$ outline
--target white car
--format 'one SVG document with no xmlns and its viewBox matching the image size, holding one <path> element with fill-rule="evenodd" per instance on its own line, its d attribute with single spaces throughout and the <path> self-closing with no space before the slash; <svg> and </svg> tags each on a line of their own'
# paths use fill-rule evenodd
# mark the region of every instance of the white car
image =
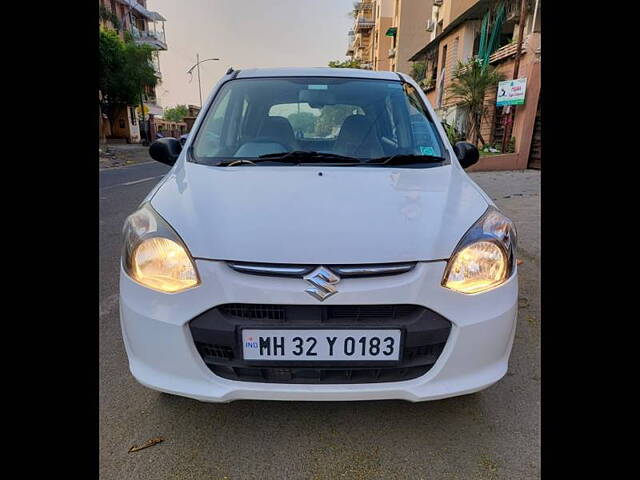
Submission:
<svg viewBox="0 0 640 480">
<path fill-rule="evenodd" d="M 227 402 L 240 399 L 289 400 L 348 400 L 399 399 L 421 401 L 472 393 L 492 385 L 505 375 L 515 334 L 518 292 L 515 227 L 462 169 L 478 161 L 478 150 L 467 142 L 450 146 L 439 120 L 419 86 L 406 74 L 352 69 L 310 68 L 230 70 L 215 87 L 183 148 L 175 138 L 158 139 L 150 148 L 151 157 L 174 166 L 126 221 L 120 280 L 120 319 L 131 372 L 140 383 L 155 390 L 211 402 Z"/>
</svg>

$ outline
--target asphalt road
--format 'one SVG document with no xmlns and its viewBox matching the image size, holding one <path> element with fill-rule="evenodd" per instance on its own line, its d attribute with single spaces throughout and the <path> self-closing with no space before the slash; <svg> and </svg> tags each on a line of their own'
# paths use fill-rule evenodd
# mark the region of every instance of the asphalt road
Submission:
<svg viewBox="0 0 640 480">
<path fill-rule="evenodd" d="M 540 343 L 539 260 L 540 172 L 490 172 L 471 175 L 517 224 L 519 237 L 520 307 L 515 343 L 506 377 L 485 391 L 473 395 L 416 404 L 400 401 L 339 402 L 274 402 L 240 401 L 228 404 L 208 404 L 156 392 L 138 385 L 129 372 L 118 319 L 118 274 L 122 223 L 169 168 L 158 162 L 100 171 L 100 435 L 99 458 L 101 479 L 414 479 L 531 479 L 540 477 Z M 129 455 L 128 448 L 161 435 L 165 442 Z"/>
</svg>

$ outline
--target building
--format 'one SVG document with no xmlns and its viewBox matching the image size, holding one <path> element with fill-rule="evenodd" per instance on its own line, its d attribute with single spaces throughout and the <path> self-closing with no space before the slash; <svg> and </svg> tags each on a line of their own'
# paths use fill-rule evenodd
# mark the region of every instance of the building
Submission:
<svg viewBox="0 0 640 480">
<path fill-rule="evenodd" d="M 373 0 L 365 0 L 360 2 L 355 3 L 353 12 L 354 20 L 354 24 L 352 29 L 348 35 L 348 45 L 347 54 L 351 59 L 360 61 L 361 68 L 368 69 L 373 69 L 373 51 L 372 44 L 373 32 L 375 24 L 374 7 L 376 2 Z"/>
<path fill-rule="evenodd" d="M 375 25 L 373 35 L 373 70 L 379 70 L 390 71 L 391 61 L 389 55 L 392 45 L 392 37 L 386 33 L 392 27 L 393 17 L 393 10 L 394 0 L 376 0 L 375 5 Z"/>
<path fill-rule="evenodd" d="M 124 41 L 128 32 L 136 43 L 150 45 L 153 49 L 153 65 L 157 76 L 161 79 L 160 61 L 159 52 L 167 50 L 166 37 L 164 23 L 166 19 L 157 12 L 147 10 L 147 0 L 100 0 L 100 27 L 117 30 Z M 138 118 L 140 111 L 139 105 L 127 106 L 126 111 L 115 120 L 113 129 L 109 133 L 111 138 L 125 139 L 130 143 L 140 143 L 147 124 L 145 123 L 142 129 Z M 164 109 L 157 103 L 156 88 L 146 88 L 143 93 L 144 115 L 162 115 Z"/>
<path fill-rule="evenodd" d="M 352 59 L 361 61 L 361 68 L 379 70 L 396 71 L 411 73 L 411 63 L 408 58 L 430 40 L 429 33 L 426 29 L 426 25 L 432 14 L 432 0 L 367 0 L 354 4 L 354 25 L 348 34 L 348 42 L 347 55 Z"/>
<path fill-rule="evenodd" d="M 392 38 L 391 44 L 388 54 L 390 61 L 389 70 L 410 74 L 412 65 L 410 57 L 430 40 L 429 33 L 426 29 L 427 22 L 432 16 L 433 0 L 391 0 L 393 4 L 392 24 L 386 33 Z"/>
<path fill-rule="evenodd" d="M 200 111 L 200 107 L 195 105 L 188 105 L 188 112 L 186 117 L 182 120 L 186 123 L 187 127 L 187 132 L 190 132 Z"/>
<path fill-rule="evenodd" d="M 427 96 L 441 118 L 464 132 L 467 132 L 466 114 L 447 93 L 452 81 L 452 75 L 459 60 L 465 62 L 478 54 L 483 20 L 491 5 L 500 6 L 500 2 L 485 0 L 444 0 L 435 2 L 429 25 L 430 40 L 410 57 L 411 61 L 426 62 L 426 77 L 422 83 Z M 541 134 L 540 95 L 541 45 L 540 0 L 526 0 L 527 9 L 517 78 L 527 78 L 525 103 L 516 107 L 496 107 L 497 89 L 492 89 L 486 100 L 487 114 L 482 123 L 481 134 L 484 140 L 502 151 L 508 109 L 514 109 L 514 113 L 511 136 L 515 141 L 511 152 L 490 156 L 482 156 L 480 162 L 471 169 L 493 170 L 539 168 L 541 164 L 540 138 Z M 521 0 L 503 0 L 504 14 L 494 50 L 488 58 L 488 63 L 501 72 L 505 80 L 513 78 L 515 58 L 517 50 L 519 29 Z"/>
<path fill-rule="evenodd" d="M 353 14 L 355 19 L 353 28 L 348 32 L 348 42 L 347 55 L 353 60 L 360 60 L 362 68 L 377 70 L 390 70 L 389 50 L 393 41 L 386 34 L 387 30 L 391 27 L 393 11 L 393 0 L 369 0 L 354 4 Z"/>
</svg>

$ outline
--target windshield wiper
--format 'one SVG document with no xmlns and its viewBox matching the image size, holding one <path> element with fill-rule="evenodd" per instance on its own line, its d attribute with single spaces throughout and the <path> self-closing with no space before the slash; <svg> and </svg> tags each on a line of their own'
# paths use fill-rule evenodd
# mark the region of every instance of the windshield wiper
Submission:
<svg viewBox="0 0 640 480">
<path fill-rule="evenodd" d="M 311 151 L 291 151 L 289 152 L 283 152 L 261 155 L 256 158 L 246 159 L 230 159 L 221 161 L 217 166 L 227 166 L 250 165 L 265 162 L 279 162 L 292 164 L 311 163 L 329 163 L 352 164 L 361 164 L 359 159 L 331 153 L 326 153 Z"/>
<path fill-rule="evenodd" d="M 224 160 L 217 164 L 218 166 L 241 165 L 249 165 L 271 161 L 291 164 L 314 163 L 333 163 L 355 165 L 407 165 L 425 163 L 441 163 L 446 159 L 438 156 L 407 154 L 397 154 L 389 156 L 376 158 L 364 162 L 357 158 L 345 156 L 337 154 L 312 151 L 301 151 L 297 150 L 295 151 L 274 153 L 261 155 L 256 158 L 248 159 L 233 159 Z"/>
<path fill-rule="evenodd" d="M 293 151 L 260 155 L 257 160 L 270 161 L 268 160 L 279 161 L 284 161 L 294 163 L 307 163 L 308 160 L 315 160 L 319 159 L 326 160 L 334 160 L 343 163 L 360 163 L 359 159 L 332 153 L 319 152 L 315 151 L 308 151 L 297 150 Z M 317 162 L 308 162 L 312 164 Z"/>
<path fill-rule="evenodd" d="M 425 163 L 440 163 L 445 161 L 445 158 L 437 156 L 427 155 L 405 154 L 397 154 L 389 156 L 373 159 L 367 162 L 368 165 L 403 165 Z"/>
</svg>

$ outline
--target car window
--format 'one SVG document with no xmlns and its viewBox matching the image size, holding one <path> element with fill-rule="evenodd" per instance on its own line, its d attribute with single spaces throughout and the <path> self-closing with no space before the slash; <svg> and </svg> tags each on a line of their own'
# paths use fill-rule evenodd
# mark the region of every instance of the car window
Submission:
<svg viewBox="0 0 640 480">
<path fill-rule="evenodd" d="M 301 103 L 297 103 L 277 104 L 272 106 L 269 111 L 269 116 L 278 116 L 286 118 L 291 125 L 297 138 L 335 139 L 339 132 L 343 122 L 346 117 L 352 115 L 364 115 L 364 111 L 359 107 L 355 105 L 328 105 L 321 108 L 313 108 L 307 103 Z"/>
<path fill-rule="evenodd" d="M 257 78 L 232 80 L 223 85 L 207 112 L 206 117 L 194 140 L 194 155 L 199 161 L 216 163 L 216 159 L 235 158 L 255 158 L 265 155 L 297 150 L 329 152 L 364 161 L 399 154 L 444 156 L 444 149 L 433 123 L 416 90 L 403 82 L 350 78 L 288 78 Z"/>
</svg>

